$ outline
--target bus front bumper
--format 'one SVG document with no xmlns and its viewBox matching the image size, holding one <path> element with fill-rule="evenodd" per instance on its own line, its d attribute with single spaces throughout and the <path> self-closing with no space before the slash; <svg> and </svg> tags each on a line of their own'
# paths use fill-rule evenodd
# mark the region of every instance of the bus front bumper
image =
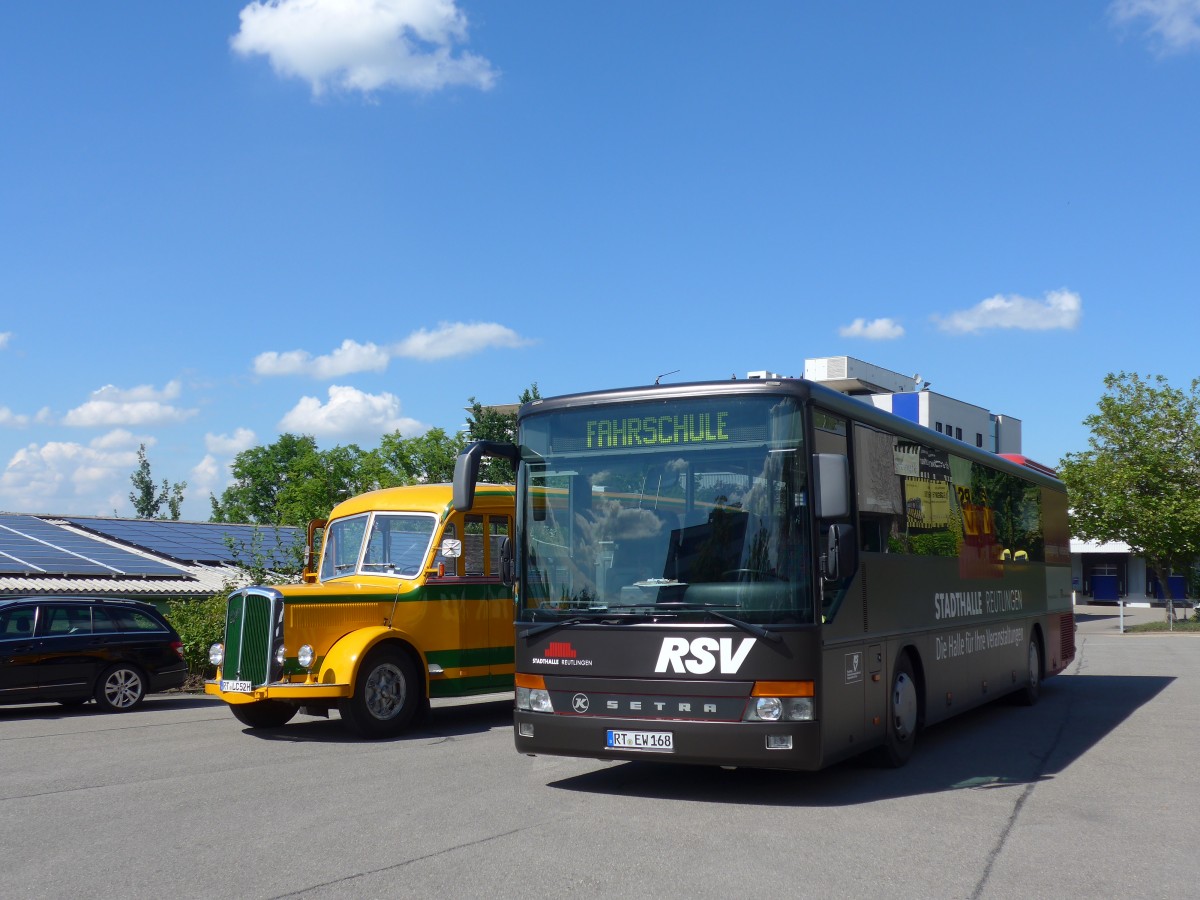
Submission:
<svg viewBox="0 0 1200 900">
<path fill-rule="evenodd" d="M 239 691 L 222 691 L 218 680 L 206 680 L 204 693 L 216 696 L 231 704 L 242 704 L 268 700 L 284 700 L 302 705 L 309 701 L 345 698 L 351 696 L 352 686 L 347 684 L 303 683 L 274 683 L 260 686 L 247 692 Z"/>
<path fill-rule="evenodd" d="M 529 755 L 547 754 L 608 760 L 626 760 L 798 770 L 816 770 L 822 766 L 819 722 L 708 722 L 611 718 L 537 713 L 518 710 L 514 714 L 514 740 L 517 751 Z M 628 742 L 638 733 L 646 735 L 670 735 L 670 750 L 649 746 L 623 749 L 613 743 Z M 645 744 L 664 743 L 663 737 L 650 737 Z"/>
</svg>

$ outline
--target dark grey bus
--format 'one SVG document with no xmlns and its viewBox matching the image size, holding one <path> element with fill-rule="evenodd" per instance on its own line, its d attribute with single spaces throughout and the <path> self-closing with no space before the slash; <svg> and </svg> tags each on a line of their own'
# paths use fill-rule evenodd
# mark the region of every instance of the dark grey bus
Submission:
<svg viewBox="0 0 1200 900">
<path fill-rule="evenodd" d="M 1046 468 L 988 453 L 803 379 L 754 379 L 626 389 L 537 400 L 520 408 L 517 444 L 475 442 L 457 459 L 454 506 L 469 509 L 482 457 L 505 457 L 517 466 L 517 525 L 504 568 L 516 587 L 516 747 L 521 753 L 813 770 L 871 749 L 889 766 L 906 762 L 921 728 L 1006 694 L 1035 703 L 1044 679 L 1063 670 L 1074 657 L 1066 493 Z"/>
</svg>

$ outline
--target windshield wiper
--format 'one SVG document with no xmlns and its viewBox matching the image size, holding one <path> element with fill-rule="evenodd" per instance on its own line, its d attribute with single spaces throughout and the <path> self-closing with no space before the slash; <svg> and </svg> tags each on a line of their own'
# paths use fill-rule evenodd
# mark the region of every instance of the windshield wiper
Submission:
<svg viewBox="0 0 1200 900">
<path fill-rule="evenodd" d="M 521 633 L 521 637 L 527 639 L 542 634 L 560 627 L 564 627 L 578 624 L 582 624 L 585 620 L 580 618 L 573 618 L 546 622 L 533 626 Z"/>
<path fill-rule="evenodd" d="M 735 626 L 755 636 L 778 643 L 782 641 L 782 637 L 778 633 L 770 631 L 764 627 L 738 619 L 713 609 L 706 609 L 705 612 L 712 616 Z"/>
</svg>

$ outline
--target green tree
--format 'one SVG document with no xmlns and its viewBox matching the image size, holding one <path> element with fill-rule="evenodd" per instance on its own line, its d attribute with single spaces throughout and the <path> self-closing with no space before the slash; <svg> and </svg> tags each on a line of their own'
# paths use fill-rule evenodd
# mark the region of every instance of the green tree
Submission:
<svg viewBox="0 0 1200 900">
<path fill-rule="evenodd" d="M 1192 380 L 1189 391 L 1172 388 L 1161 375 L 1148 379 L 1125 373 L 1105 377 L 1105 391 L 1097 411 L 1083 421 L 1092 430 L 1087 451 L 1065 455 L 1058 470 L 1068 489 L 1072 507 L 1071 524 L 1073 535 L 1088 540 L 1126 542 L 1133 553 L 1143 556 L 1158 577 L 1167 599 L 1167 621 L 1174 618 L 1169 576 L 1188 570 L 1200 555 L 1200 378 Z"/>
<path fill-rule="evenodd" d="M 285 433 L 269 446 L 249 448 L 236 456 L 232 465 L 233 482 L 223 491 L 220 500 L 210 494 L 212 509 L 210 521 L 227 523 L 284 524 L 279 501 L 280 494 L 286 490 L 291 479 L 298 476 L 293 464 L 298 460 L 318 451 L 314 437 Z"/>
<path fill-rule="evenodd" d="M 448 435 L 442 428 L 434 428 L 417 437 L 405 438 L 398 431 L 384 436 L 377 452 L 381 466 L 381 486 L 440 483 L 451 481 L 457 456 L 466 443 L 462 435 Z"/>
<path fill-rule="evenodd" d="M 472 396 L 469 401 L 468 440 L 483 440 L 515 442 L 517 429 L 517 416 L 515 408 L 512 412 L 484 406 Z M 496 484 L 512 484 L 515 479 L 515 473 L 512 466 L 507 460 L 492 458 L 482 464 L 480 471 L 480 481 Z M 518 403 L 523 404 L 542 398 L 536 382 L 522 392 Z"/>
<path fill-rule="evenodd" d="M 145 519 L 167 518 L 161 514 L 165 504 L 171 520 L 179 520 L 186 482 L 179 482 L 172 485 L 164 478 L 161 488 L 157 487 L 151 474 L 151 468 L 146 452 L 146 445 L 141 443 L 138 450 L 138 468 L 130 477 L 135 491 L 130 493 L 129 498 L 134 507 L 136 517 Z"/>
</svg>

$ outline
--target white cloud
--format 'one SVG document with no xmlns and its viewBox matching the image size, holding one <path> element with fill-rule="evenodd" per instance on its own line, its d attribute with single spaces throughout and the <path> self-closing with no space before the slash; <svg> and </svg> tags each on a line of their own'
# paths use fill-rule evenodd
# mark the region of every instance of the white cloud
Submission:
<svg viewBox="0 0 1200 900">
<path fill-rule="evenodd" d="M 389 360 L 387 351 L 373 343 L 361 344 L 347 338 L 330 354 L 313 358 L 307 351 L 297 350 L 282 352 L 269 351 L 259 354 L 254 361 L 254 370 L 256 374 L 267 376 L 294 375 L 307 375 L 317 378 L 327 379 L 365 371 L 383 372 L 386 368 Z"/>
<path fill-rule="evenodd" d="M 383 434 L 398 430 L 406 436 L 414 436 L 425 432 L 430 427 L 413 419 L 400 417 L 400 399 L 389 393 L 371 395 L 352 387 L 332 385 L 328 390 L 328 402 L 323 404 L 318 397 L 302 397 L 295 407 L 284 416 L 279 426 L 282 431 L 322 437 L 349 439 L 360 437 L 376 440 Z"/>
<path fill-rule="evenodd" d="M 255 445 L 256 436 L 253 430 L 245 428 L 238 428 L 232 436 L 223 434 L 217 435 L 210 433 L 205 434 L 205 446 L 209 454 L 213 454 L 231 457 Z"/>
<path fill-rule="evenodd" d="M 394 355 L 427 361 L 469 355 L 491 347 L 517 348 L 529 345 L 531 341 L 520 337 L 515 331 L 496 323 L 440 323 L 435 331 L 421 329 L 413 333 L 392 348 Z"/>
<path fill-rule="evenodd" d="M 1109 14 L 1114 22 L 1120 25 L 1129 25 L 1145 20 L 1147 29 L 1164 54 L 1179 53 L 1200 45 L 1200 0 L 1114 0 L 1109 9 Z"/>
<path fill-rule="evenodd" d="M 456 85 L 490 90 L 498 75 L 488 60 L 465 51 L 455 53 L 456 46 L 467 41 L 467 19 L 452 0 L 256 0 L 240 11 L 240 31 L 230 40 L 233 51 L 242 56 L 264 55 L 279 76 L 300 78 L 308 83 L 315 97 L 331 89 L 368 93 L 387 88 L 425 93 Z"/>
<path fill-rule="evenodd" d="M 180 408 L 168 402 L 177 398 L 180 393 L 179 381 L 171 381 L 161 391 L 147 385 L 125 390 L 108 385 L 92 393 L 92 399 L 70 411 L 63 417 L 63 424 L 83 427 L 162 424 L 182 422 L 196 414 L 197 410 Z"/>
<path fill-rule="evenodd" d="M 114 508 L 111 501 L 114 483 L 128 487 L 128 479 L 137 466 L 137 449 L 140 443 L 151 444 L 151 439 L 139 438 L 127 431 L 119 430 L 106 434 L 87 444 L 68 442 L 50 442 L 43 444 L 30 444 L 14 453 L 0 478 L 0 505 L 11 509 L 74 512 L 86 507 L 92 514 L 111 515 Z M 54 510 L 59 503 L 62 509 Z"/>
<path fill-rule="evenodd" d="M 0 350 L 6 349 L 12 336 L 12 332 L 0 332 Z"/>
<path fill-rule="evenodd" d="M 970 309 L 952 313 L 944 317 L 934 315 L 933 319 L 941 330 L 954 333 L 972 333 L 993 329 L 1013 329 L 1037 331 L 1061 329 L 1072 330 L 1078 326 L 1082 316 L 1082 301 L 1078 294 L 1065 290 L 1047 292 L 1045 302 L 1014 295 L 1006 296 L 997 295 L 982 301 Z"/>
<path fill-rule="evenodd" d="M 0 407 L 0 426 L 7 427 L 22 428 L 27 426 L 30 420 L 28 415 L 13 413 L 8 407 Z"/>
<path fill-rule="evenodd" d="M 255 374 L 262 376 L 307 376 L 320 379 L 331 379 L 366 371 L 383 372 L 392 357 L 403 357 L 425 361 L 467 356 L 493 347 L 516 348 L 529 345 L 533 342 L 521 337 L 511 329 L 496 323 L 443 323 L 433 330 L 420 329 L 394 345 L 382 347 L 373 343 L 360 344 L 348 338 L 330 354 L 314 357 L 306 350 L 266 351 L 254 358 L 253 367 Z"/>
<path fill-rule="evenodd" d="M 904 328 L 890 318 L 881 318 L 868 321 L 863 318 L 856 318 L 850 325 L 839 328 L 839 336 L 853 338 L 863 338 L 873 340 L 890 340 L 902 337 L 905 332 Z"/>
</svg>

